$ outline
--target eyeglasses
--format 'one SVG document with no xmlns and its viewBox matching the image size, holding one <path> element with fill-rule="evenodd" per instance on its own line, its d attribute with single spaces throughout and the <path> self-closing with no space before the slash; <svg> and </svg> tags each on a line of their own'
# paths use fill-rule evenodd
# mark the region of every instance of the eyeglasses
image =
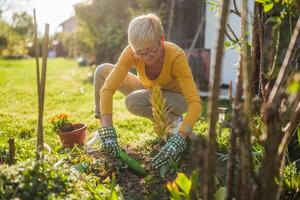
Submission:
<svg viewBox="0 0 300 200">
<path fill-rule="evenodd" d="M 143 58 L 145 56 L 149 56 L 149 57 L 153 56 L 158 52 L 160 48 L 160 43 L 157 48 L 154 50 L 153 50 L 146 52 L 143 53 L 137 52 L 133 49 L 133 55 L 137 58 Z"/>
</svg>

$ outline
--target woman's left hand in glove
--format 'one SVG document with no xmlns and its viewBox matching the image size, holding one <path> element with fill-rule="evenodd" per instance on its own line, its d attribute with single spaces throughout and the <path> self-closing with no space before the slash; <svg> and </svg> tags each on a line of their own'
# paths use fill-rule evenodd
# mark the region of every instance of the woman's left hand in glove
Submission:
<svg viewBox="0 0 300 200">
<path fill-rule="evenodd" d="M 183 137 L 178 134 L 174 134 L 168 139 L 166 143 L 161 149 L 158 154 L 154 157 L 152 161 L 152 165 L 157 169 L 164 165 L 170 165 L 171 163 L 178 162 L 183 151 L 184 152 L 187 148 L 187 143 Z"/>
</svg>

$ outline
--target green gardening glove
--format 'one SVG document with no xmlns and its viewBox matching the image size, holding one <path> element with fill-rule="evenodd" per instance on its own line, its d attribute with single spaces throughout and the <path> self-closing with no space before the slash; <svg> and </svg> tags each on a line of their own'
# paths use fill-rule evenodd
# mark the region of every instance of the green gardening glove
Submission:
<svg viewBox="0 0 300 200">
<path fill-rule="evenodd" d="M 113 157 L 117 156 L 120 149 L 117 141 L 117 137 L 115 129 L 112 127 L 102 127 L 98 129 L 98 131 L 100 138 L 101 141 L 105 152 L 109 154 Z"/>
<path fill-rule="evenodd" d="M 152 161 L 152 165 L 157 169 L 164 165 L 170 165 L 175 162 L 178 162 L 183 151 L 184 152 L 187 148 L 187 143 L 184 138 L 177 134 L 175 134 L 171 136 L 166 143 L 161 149 L 158 154 L 154 157 Z"/>
</svg>

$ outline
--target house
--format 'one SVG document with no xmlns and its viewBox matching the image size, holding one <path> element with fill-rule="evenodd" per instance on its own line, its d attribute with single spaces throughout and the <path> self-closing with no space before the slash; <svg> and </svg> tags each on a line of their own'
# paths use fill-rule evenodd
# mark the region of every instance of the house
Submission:
<svg viewBox="0 0 300 200">
<path fill-rule="evenodd" d="M 236 83 L 237 77 L 237 71 L 239 64 L 239 55 L 238 50 L 234 49 L 226 49 L 224 52 L 221 79 L 223 84 L 228 84 L 231 80 L 233 84 L 233 94 L 235 94 Z M 214 48 L 217 38 L 217 30 L 218 18 L 215 13 L 209 11 L 212 5 L 207 4 L 206 9 L 209 12 L 206 12 L 206 16 L 205 39 L 205 48 L 209 48 L 212 49 L 212 56 L 215 52 Z M 241 19 L 237 15 L 233 14 L 228 14 L 228 23 L 234 31 L 239 38 L 241 34 Z M 253 16 L 254 1 L 248 1 L 248 10 L 249 12 L 248 19 Z M 248 30 L 250 32 L 249 39 L 251 43 L 251 24 L 250 20 L 248 20 Z M 242 1 L 235 1 L 238 9 L 242 7 Z M 234 6 L 232 1 L 230 5 L 230 10 L 234 10 Z M 229 41 L 227 37 L 225 37 L 225 41 Z M 212 77 L 212 74 L 209 76 Z"/>
<path fill-rule="evenodd" d="M 78 55 L 77 50 L 77 45 L 76 34 L 74 34 L 76 31 L 77 25 L 76 18 L 77 17 L 73 16 L 71 17 L 59 24 L 59 27 L 61 27 L 61 33 L 65 34 L 71 37 L 71 39 L 67 41 L 67 43 L 63 45 L 62 46 L 62 42 L 57 43 L 61 46 L 58 47 L 54 46 L 55 49 L 63 49 L 58 51 L 60 52 L 64 52 L 62 54 L 58 53 L 56 54 L 59 56 L 66 56 L 75 57 L 75 59 Z"/>
<path fill-rule="evenodd" d="M 199 87 L 201 96 L 208 96 L 208 84 L 212 82 L 213 73 L 211 75 L 212 61 L 213 56 L 215 53 L 215 47 L 217 39 L 218 17 L 216 12 L 212 11 L 212 5 L 203 0 L 173 0 L 174 4 L 172 29 L 168 31 L 170 40 L 182 47 L 187 52 L 192 51 L 189 57 L 189 61 L 195 80 Z M 232 80 L 233 86 L 233 94 L 235 91 L 237 72 L 237 64 L 239 61 L 239 53 L 234 49 L 225 49 L 222 66 L 220 98 L 228 99 L 228 85 Z M 238 37 L 240 34 L 240 18 L 233 14 L 229 14 L 228 18 L 228 22 L 237 35 Z M 250 12 L 253 8 L 253 3 L 251 0 L 248 4 L 248 8 Z M 238 9 L 241 7 L 241 1 L 236 1 Z M 234 9 L 234 5 L 230 4 L 230 9 Z M 228 40 L 226 37 L 224 41 Z"/>
<path fill-rule="evenodd" d="M 69 18 L 63 22 L 59 25 L 62 28 L 62 32 L 67 33 L 74 33 L 76 30 L 77 23 L 76 22 L 75 16 L 73 16 Z"/>
</svg>

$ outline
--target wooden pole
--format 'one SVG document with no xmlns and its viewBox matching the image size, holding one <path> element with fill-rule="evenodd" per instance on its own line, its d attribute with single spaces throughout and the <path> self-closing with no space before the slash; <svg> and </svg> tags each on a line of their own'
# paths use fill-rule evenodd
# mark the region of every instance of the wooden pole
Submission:
<svg viewBox="0 0 300 200">
<path fill-rule="evenodd" d="M 11 165 L 15 163 L 15 147 L 14 140 L 15 139 L 11 138 L 9 140 L 9 163 L 7 164 Z"/>
<path fill-rule="evenodd" d="M 42 129 L 42 124 L 40 118 L 41 101 L 41 97 L 40 80 L 40 75 L 39 58 L 39 52 L 38 35 L 36 17 L 36 13 L 35 9 L 33 9 L 34 17 L 34 46 L 35 50 L 36 66 L 37 87 L 38 105 L 38 120 L 37 137 L 37 159 L 39 159 L 39 145 L 40 147 L 39 139 L 39 135 L 41 135 L 43 130 Z"/>
<path fill-rule="evenodd" d="M 42 69 L 41 73 L 40 90 L 40 97 L 39 116 L 39 126 L 37 140 L 37 157 L 39 160 L 40 156 L 40 152 L 44 151 L 43 150 L 43 142 L 44 144 L 43 137 L 43 116 L 44 106 L 45 86 L 46 75 L 47 63 L 48 50 L 49 36 L 49 24 L 45 24 L 45 32 L 43 44 L 42 57 Z"/>
<path fill-rule="evenodd" d="M 35 50 L 36 66 L 37 83 L 38 99 L 38 104 L 40 108 L 40 77 L 39 60 L 39 52 L 38 35 L 36 17 L 36 13 L 35 9 L 33 9 L 34 17 L 34 46 Z"/>
</svg>

